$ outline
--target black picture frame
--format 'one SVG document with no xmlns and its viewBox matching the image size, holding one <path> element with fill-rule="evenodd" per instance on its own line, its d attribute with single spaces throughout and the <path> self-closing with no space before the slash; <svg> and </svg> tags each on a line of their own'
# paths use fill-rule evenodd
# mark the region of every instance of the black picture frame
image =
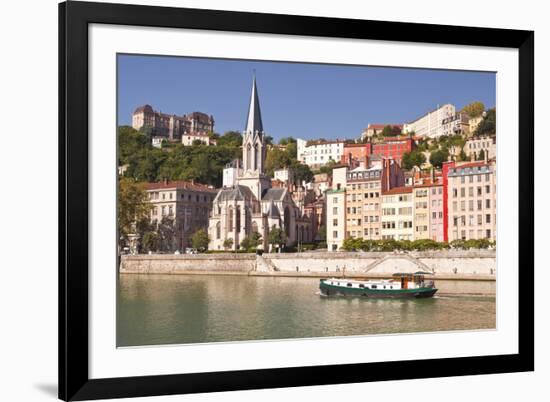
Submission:
<svg viewBox="0 0 550 402">
<path fill-rule="evenodd" d="M 59 374 L 59 398 L 66 400 L 82 400 L 300 386 L 528 371 L 534 370 L 534 46 L 534 32 L 515 30 L 298 16 L 132 5 L 80 2 L 73 1 L 59 4 Z M 513 48 L 519 51 L 519 251 L 518 270 L 519 314 L 518 353 L 505 355 L 318 366 L 98 379 L 89 379 L 88 320 L 88 263 L 89 259 L 88 226 L 88 25 L 93 23 L 153 27 L 188 28 L 206 30 L 312 36 Z"/>
</svg>

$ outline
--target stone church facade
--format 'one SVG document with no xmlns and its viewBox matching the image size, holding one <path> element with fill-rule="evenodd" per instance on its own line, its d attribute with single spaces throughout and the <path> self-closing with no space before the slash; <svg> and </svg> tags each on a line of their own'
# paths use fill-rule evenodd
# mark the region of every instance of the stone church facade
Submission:
<svg viewBox="0 0 550 402">
<path fill-rule="evenodd" d="M 308 223 L 303 220 L 299 209 L 293 201 L 291 193 L 285 188 L 271 188 L 271 178 L 264 174 L 264 168 L 266 153 L 265 135 L 262 122 L 257 86 L 254 77 L 246 127 L 243 134 L 242 155 L 242 170 L 240 169 L 234 185 L 219 190 L 213 201 L 208 230 L 210 238 L 209 250 L 223 250 L 225 239 L 232 239 L 233 243 L 231 249 L 236 250 L 244 238 L 257 231 L 262 237 L 264 250 L 268 250 L 268 238 L 269 230 L 274 227 L 284 229 L 286 236 L 286 245 L 289 246 L 305 240 L 303 234 L 305 230 L 309 230 Z"/>
</svg>

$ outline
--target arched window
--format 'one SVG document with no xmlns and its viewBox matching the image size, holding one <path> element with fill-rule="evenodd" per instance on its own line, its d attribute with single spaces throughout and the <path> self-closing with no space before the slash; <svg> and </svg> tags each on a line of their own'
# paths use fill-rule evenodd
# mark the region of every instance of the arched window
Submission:
<svg viewBox="0 0 550 402">
<path fill-rule="evenodd" d="M 237 206 L 236 211 L 236 231 L 239 232 L 241 231 L 241 210 L 240 206 Z"/>
<path fill-rule="evenodd" d="M 285 233 L 289 238 L 290 234 L 290 211 L 288 207 L 285 207 L 284 212 L 284 225 Z"/>
<path fill-rule="evenodd" d="M 249 144 L 247 145 L 246 162 L 246 169 L 248 170 L 252 169 L 251 168 L 252 152 L 251 145 Z"/>
<path fill-rule="evenodd" d="M 252 233 L 257 232 L 258 232 L 258 226 L 256 222 L 253 222 L 252 225 Z"/>
<path fill-rule="evenodd" d="M 233 207 L 229 207 L 228 212 L 228 217 L 229 221 L 228 228 L 229 226 L 229 231 L 233 231 L 235 229 L 233 228 L 234 222 L 233 211 Z"/>
<path fill-rule="evenodd" d="M 216 227 L 216 239 L 220 239 L 221 237 L 221 223 L 219 222 L 217 222 Z"/>
<path fill-rule="evenodd" d="M 254 159 L 254 170 L 258 170 L 258 164 L 260 159 L 259 154 L 259 150 L 258 145 L 257 143 L 254 147 L 255 156 Z"/>
</svg>

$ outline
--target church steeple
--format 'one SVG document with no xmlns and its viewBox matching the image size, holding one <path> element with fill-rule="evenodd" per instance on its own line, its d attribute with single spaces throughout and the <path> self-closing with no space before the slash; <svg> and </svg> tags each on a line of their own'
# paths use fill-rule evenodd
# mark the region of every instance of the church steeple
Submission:
<svg viewBox="0 0 550 402">
<path fill-rule="evenodd" d="M 252 89 L 249 107 L 246 127 L 245 131 L 245 135 L 253 134 L 252 136 L 259 134 L 263 134 L 263 126 L 261 116 L 260 106 L 259 101 L 255 74 L 253 78 Z"/>
<path fill-rule="evenodd" d="M 243 137 L 243 163 L 244 171 L 250 173 L 255 172 L 255 174 L 263 174 L 264 163 L 266 151 L 264 139 L 264 133 L 261 115 L 256 79 L 255 74 L 253 80 L 246 126 Z"/>
</svg>

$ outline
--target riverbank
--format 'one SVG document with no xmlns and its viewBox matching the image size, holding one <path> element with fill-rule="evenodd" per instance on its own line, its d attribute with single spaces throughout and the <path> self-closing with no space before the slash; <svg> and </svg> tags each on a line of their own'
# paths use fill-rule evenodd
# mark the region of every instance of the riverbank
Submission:
<svg viewBox="0 0 550 402">
<path fill-rule="evenodd" d="M 430 272 L 435 279 L 459 280 L 496 281 L 496 250 L 443 250 L 441 251 L 411 252 L 317 252 L 257 255 L 253 254 L 234 254 L 230 253 L 187 255 L 125 255 L 121 257 L 120 274 L 226 275 L 292 277 L 303 277 L 316 278 L 327 277 L 376 278 L 387 277 L 399 272 L 415 272 L 419 271 Z"/>
</svg>

